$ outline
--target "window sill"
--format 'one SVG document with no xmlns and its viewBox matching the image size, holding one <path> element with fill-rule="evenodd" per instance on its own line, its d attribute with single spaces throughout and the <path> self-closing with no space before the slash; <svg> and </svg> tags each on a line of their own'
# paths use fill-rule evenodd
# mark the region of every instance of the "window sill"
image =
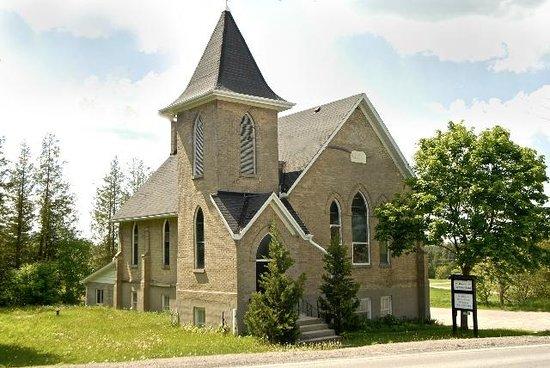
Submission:
<svg viewBox="0 0 550 368">
<path fill-rule="evenodd" d="M 240 177 L 242 179 L 257 179 L 258 177 L 258 175 L 256 174 L 241 174 Z"/>
<path fill-rule="evenodd" d="M 138 265 L 130 265 L 130 268 L 133 269 L 137 269 L 138 267 Z"/>
<path fill-rule="evenodd" d="M 372 268 L 372 265 L 369 263 L 352 263 L 352 267 L 355 268 Z"/>
<path fill-rule="evenodd" d="M 382 264 L 379 264 L 379 267 L 382 268 L 391 268 L 391 264 L 387 263 L 389 264 L 380 263 Z"/>
<path fill-rule="evenodd" d="M 194 176 L 193 175 L 192 180 L 199 180 L 204 178 L 204 176 Z"/>
<path fill-rule="evenodd" d="M 171 266 L 170 268 L 170 265 L 163 265 L 162 268 L 164 270 L 170 270 Z"/>
<path fill-rule="evenodd" d="M 198 274 L 202 274 L 206 273 L 205 269 L 195 269 L 194 268 L 193 273 Z"/>
</svg>

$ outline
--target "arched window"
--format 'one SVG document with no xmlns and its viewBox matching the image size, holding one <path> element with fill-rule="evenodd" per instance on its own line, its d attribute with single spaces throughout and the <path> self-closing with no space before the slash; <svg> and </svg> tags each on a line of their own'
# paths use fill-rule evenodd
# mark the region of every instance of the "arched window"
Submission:
<svg viewBox="0 0 550 368">
<path fill-rule="evenodd" d="M 170 264 L 170 224 L 168 220 L 165 220 L 163 230 L 163 265 L 165 266 L 169 266 Z"/>
<path fill-rule="evenodd" d="M 341 221 L 341 217 L 340 206 L 336 201 L 332 201 L 330 208 L 330 224 L 331 244 L 336 241 L 342 244 Z"/>
<path fill-rule="evenodd" d="M 354 198 L 352 204 L 352 260 L 353 264 L 370 264 L 370 246 L 369 241 L 368 208 L 365 199 L 360 193 L 357 193 Z"/>
<path fill-rule="evenodd" d="M 204 223 L 204 218 L 202 209 L 199 207 L 196 213 L 195 220 L 195 269 L 205 269 L 205 258 Z"/>
<path fill-rule="evenodd" d="M 255 152 L 255 132 L 254 123 L 250 116 L 247 114 L 241 119 L 240 130 L 240 170 L 241 174 L 248 175 L 252 175 L 256 173 Z"/>
<path fill-rule="evenodd" d="M 203 164 L 204 156 L 204 142 L 203 123 L 199 115 L 194 125 L 193 138 L 194 155 L 193 162 L 193 173 L 194 177 L 202 177 L 204 172 L 204 162 Z"/>
<path fill-rule="evenodd" d="M 133 226 L 132 239 L 132 265 L 138 266 L 139 244 L 139 239 L 138 226 L 135 222 Z"/>
<path fill-rule="evenodd" d="M 268 269 L 268 265 L 270 260 L 269 257 L 269 245 L 271 242 L 271 237 L 268 233 L 261 241 L 256 254 L 256 291 L 264 291 L 260 285 L 261 274 L 265 273 Z"/>
</svg>

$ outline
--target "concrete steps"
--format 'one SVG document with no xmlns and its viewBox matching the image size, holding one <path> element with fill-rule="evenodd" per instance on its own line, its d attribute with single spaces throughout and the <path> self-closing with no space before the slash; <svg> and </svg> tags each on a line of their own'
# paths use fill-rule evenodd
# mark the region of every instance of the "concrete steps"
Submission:
<svg viewBox="0 0 550 368">
<path fill-rule="evenodd" d="M 311 344 L 312 343 L 317 343 L 336 342 L 341 340 L 341 336 L 335 334 L 334 330 L 330 329 L 326 323 L 321 319 L 312 317 L 300 316 L 298 321 L 298 325 L 300 330 L 300 335 L 299 342 Z"/>
</svg>

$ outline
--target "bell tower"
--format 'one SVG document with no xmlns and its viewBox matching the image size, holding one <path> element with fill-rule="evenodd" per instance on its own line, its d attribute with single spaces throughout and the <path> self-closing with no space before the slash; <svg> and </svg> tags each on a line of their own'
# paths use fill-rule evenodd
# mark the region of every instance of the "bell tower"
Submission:
<svg viewBox="0 0 550 368">
<path fill-rule="evenodd" d="M 269 87 L 253 57 L 230 11 L 224 10 L 186 89 L 174 102 L 159 112 L 174 122 L 172 141 L 178 147 L 172 147 L 172 152 L 177 152 L 179 159 L 180 181 L 186 188 L 188 183 L 198 191 L 208 194 L 224 191 L 251 193 L 265 193 L 278 191 L 278 136 L 277 129 L 278 113 L 294 106 L 280 97 Z"/>
</svg>

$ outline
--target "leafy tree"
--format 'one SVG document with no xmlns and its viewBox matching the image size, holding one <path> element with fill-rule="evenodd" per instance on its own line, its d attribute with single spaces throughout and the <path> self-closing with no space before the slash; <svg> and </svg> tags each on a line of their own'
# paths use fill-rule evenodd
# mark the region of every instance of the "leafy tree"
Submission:
<svg viewBox="0 0 550 368">
<path fill-rule="evenodd" d="M 92 270 L 90 264 L 90 260 L 92 253 L 93 244 L 87 240 L 79 238 L 66 239 L 60 244 L 58 259 L 55 264 L 59 280 L 59 295 L 60 301 L 66 304 L 74 304 L 78 303 L 85 291 L 85 287 L 82 283 L 81 280 L 90 274 Z"/>
<path fill-rule="evenodd" d="M 359 305 L 359 301 L 357 295 L 360 285 L 351 277 L 352 266 L 351 261 L 347 255 L 346 247 L 341 244 L 338 237 L 334 237 L 324 256 L 324 268 L 325 272 L 322 277 L 323 282 L 320 288 L 322 294 L 319 298 L 320 313 L 325 320 L 338 334 L 346 330 L 350 330 L 357 325 L 357 316 L 356 311 Z"/>
<path fill-rule="evenodd" d="M 376 208 L 376 214 L 379 220 L 376 230 L 376 238 L 381 241 L 388 241 L 394 255 L 415 251 L 419 243 L 445 248 L 452 256 L 463 275 L 469 275 L 474 267 L 481 262 L 489 261 L 496 265 L 505 265 L 515 270 L 530 267 L 535 267 L 543 260 L 547 260 L 548 253 L 538 246 L 539 241 L 548 237 L 549 225 L 549 209 L 544 207 L 547 197 L 544 192 L 544 183 L 548 180 L 544 158 L 531 149 L 520 146 L 511 141 L 509 132 L 498 126 L 486 130 L 477 135 L 463 124 L 450 122 L 447 131 L 438 131 L 434 137 L 421 139 L 416 157 L 416 176 L 407 181 L 411 190 Z M 466 327 L 467 317 L 463 316 L 462 327 Z"/>
<path fill-rule="evenodd" d="M 38 246 L 37 259 L 41 261 L 55 260 L 58 256 L 58 252 L 61 242 L 75 237 L 75 230 L 74 225 L 76 220 L 74 210 L 74 201 L 67 182 L 63 176 L 63 167 L 64 163 L 60 158 L 59 140 L 51 133 L 45 136 L 42 142 L 42 148 L 36 173 L 36 183 L 38 202 L 38 232 L 37 236 Z"/>
<path fill-rule="evenodd" d="M 145 165 L 141 159 L 134 158 L 129 162 L 128 174 L 127 191 L 130 196 L 136 193 L 137 191 L 143 184 L 148 178 L 150 174 L 150 168 Z"/>
<path fill-rule="evenodd" d="M 96 269 L 111 261 L 116 253 L 117 249 L 118 227 L 111 220 L 122 204 L 127 196 L 124 186 L 125 177 L 120 167 L 118 159 L 115 156 L 110 165 L 110 170 L 104 178 L 101 186 L 97 189 L 94 204 L 92 224 L 94 239 L 98 245 L 96 249 L 95 263 Z"/>
<path fill-rule="evenodd" d="M 60 302 L 60 283 L 59 274 L 55 262 L 37 262 L 30 264 L 24 265 L 14 273 L 12 297 L 11 303 L 17 305 L 51 305 Z"/>
<path fill-rule="evenodd" d="M 299 337 L 297 322 L 299 315 L 296 305 L 303 293 L 305 274 L 300 275 L 296 281 L 285 273 L 294 263 L 289 252 L 281 240 L 277 230 L 273 224 L 270 229 L 271 241 L 269 248 L 269 259 L 268 270 L 261 276 L 260 284 L 264 291 L 253 294 L 247 311 L 245 315 L 245 322 L 249 332 L 253 335 L 275 343 L 292 343 Z"/>
<path fill-rule="evenodd" d="M 7 244 L 11 250 L 10 254 L 13 258 L 12 264 L 14 268 L 19 268 L 26 261 L 30 260 L 30 256 L 32 236 L 32 228 L 34 216 L 33 190 L 34 184 L 33 182 L 34 170 L 28 145 L 24 143 L 21 146 L 20 155 L 9 174 L 9 213 L 7 217 Z"/>
</svg>

